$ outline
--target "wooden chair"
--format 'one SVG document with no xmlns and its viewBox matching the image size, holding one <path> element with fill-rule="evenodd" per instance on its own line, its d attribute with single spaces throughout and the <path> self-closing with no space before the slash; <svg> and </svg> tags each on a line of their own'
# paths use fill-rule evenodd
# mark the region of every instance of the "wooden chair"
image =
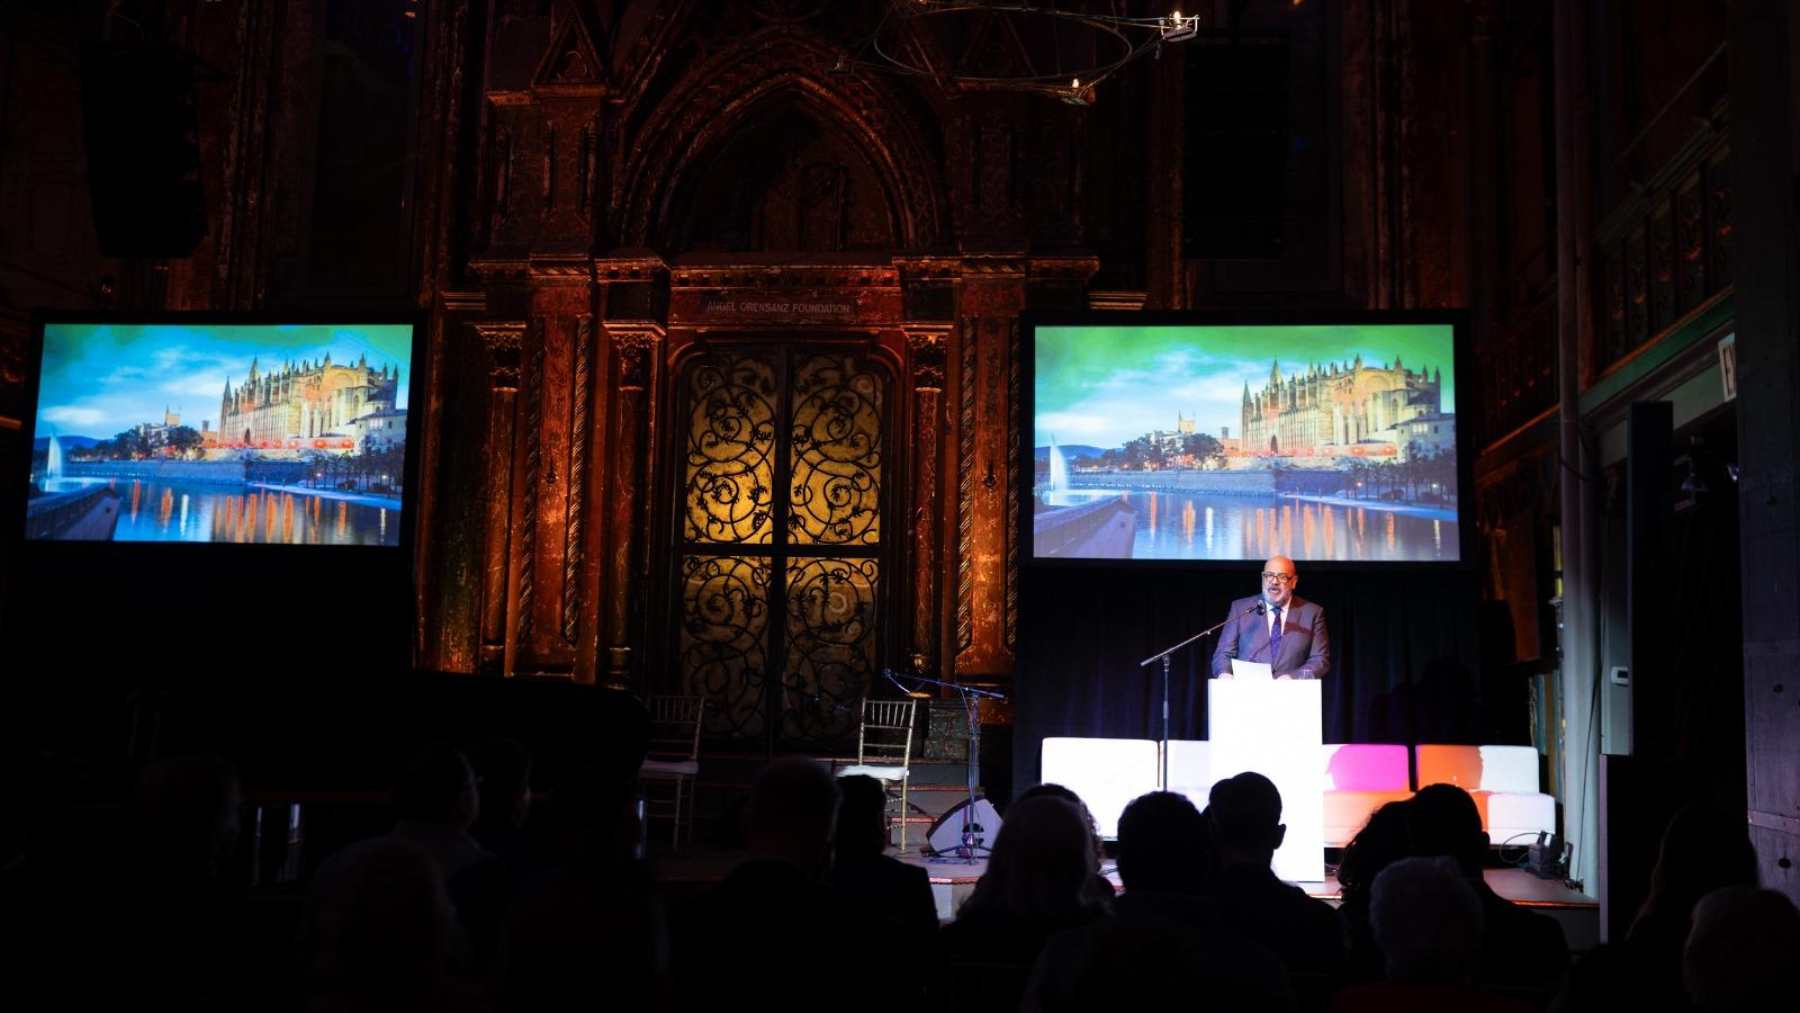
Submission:
<svg viewBox="0 0 1800 1013">
<path fill-rule="evenodd" d="M 917 701 L 913 699 L 895 700 L 864 699 L 858 738 L 858 754 L 856 764 L 837 770 L 838 776 L 867 775 L 888 784 L 898 783 L 898 819 L 900 826 L 899 848 L 905 850 L 907 843 L 907 817 L 910 812 L 908 788 L 909 782 L 910 751 L 913 737 Z"/>
<path fill-rule="evenodd" d="M 653 725 L 647 757 L 640 766 L 639 775 L 645 786 L 646 819 L 670 818 L 672 825 L 671 844 L 678 847 L 686 840 L 691 844 L 692 834 L 694 783 L 699 770 L 700 735 L 706 700 L 701 697 L 661 695 L 650 697 L 647 703 Z M 664 783 L 670 787 L 665 798 L 648 790 L 651 783 Z"/>
</svg>

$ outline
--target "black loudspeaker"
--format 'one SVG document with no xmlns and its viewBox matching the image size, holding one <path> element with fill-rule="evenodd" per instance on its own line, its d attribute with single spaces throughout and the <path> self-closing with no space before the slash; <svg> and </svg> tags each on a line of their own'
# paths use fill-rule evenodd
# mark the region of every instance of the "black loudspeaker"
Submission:
<svg viewBox="0 0 1800 1013">
<path fill-rule="evenodd" d="M 101 254 L 110 257 L 182 257 L 190 255 L 206 232 L 195 100 L 194 65 L 184 53 L 155 43 L 94 43 L 83 47 L 81 66 L 84 127 L 91 205 Z"/>
<path fill-rule="evenodd" d="M 1291 140 L 1289 47 L 1284 40 L 1230 39 L 1197 39 L 1184 46 L 1182 256 L 1193 259 L 1279 259 L 1283 253 L 1284 207 Z"/>
<path fill-rule="evenodd" d="M 932 825 L 927 835 L 927 849 L 937 854 L 953 854 L 963 843 L 964 814 L 968 813 L 973 824 L 970 829 L 977 849 L 975 857 L 986 857 L 997 839 L 1001 825 L 1001 819 L 995 807 L 985 798 L 976 798 L 972 804 L 967 798 L 949 810 Z"/>
</svg>

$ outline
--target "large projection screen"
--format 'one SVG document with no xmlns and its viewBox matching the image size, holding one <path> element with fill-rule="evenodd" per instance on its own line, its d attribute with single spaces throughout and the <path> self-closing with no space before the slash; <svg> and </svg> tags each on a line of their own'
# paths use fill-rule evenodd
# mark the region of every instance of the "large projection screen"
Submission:
<svg viewBox="0 0 1800 1013">
<path fill-rule="evenodd" d="M 411 438 L 412 323 L 218 321 L 199 317 L 164 321 L 58 320 L 44 322 L 25 503 L 25 537 L 32 541 L 59 541 L 399 547 L 401 542 Z"/>
<path fill-rule="evenodd" d="M 1456 362 L 1459 335 L 1456 318 L 1414 318 L 1323 323 L 1089 322 L 1036 321 L 1028 330 L 1032 421 L 1030 546 L 1033 560 L 1240 562 L 1280 555 L 1311 563 L 1461 563 L 1463 456 L 1458 437 Z"/>
</svg>

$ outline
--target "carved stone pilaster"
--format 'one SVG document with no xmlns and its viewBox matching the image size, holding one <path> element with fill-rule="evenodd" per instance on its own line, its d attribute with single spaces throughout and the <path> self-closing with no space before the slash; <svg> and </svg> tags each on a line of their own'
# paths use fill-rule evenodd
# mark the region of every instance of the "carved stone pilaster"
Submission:
<svg viewBox="0 0 1800 1013">
<path fill-rule="evenodd" d="M 572 365 L 573 372 L 569 424 L 569 452 L 567 466 L 569 500 L 565 514 L 561 608 L 561 633 L 565 643 L 571 647 L 576 646 L 581 611 L 580 580 L 584 554 L 584 529 L 586 521 L 587 464 L 592 434 L 590 418 L 593 378 L 594 322 L 591 315 L 578 318 Z"/>
<path fill-rule="evenodd" d="M 630 688 L 632 676 L 630 669 L 633 634 L 638 624 L 632 610 L 644 588 L 633 565 L 634 549 L 641 533 L 639 518 L 645 498 L 644 483 L 651 472 L 644 462 L 654 449 L 646 446 L 650 425 L 650 400 L 648 393 L 653 384 L 663 337 L 655 328 L 609 328 L 614 352 L 617 389 L 610 458 L 610 511 L 607 560 L 609 595 L 605 606 L 608 643 L 606 685 L 616 688 Z"/>
<path fill-rule="evenodd" d="M 915 670 L 923 673 L 934 670 L 940 654 L 940 588 L 938 577 L 941 565 L 940 476 L 943 451 L 941 437 L 946 421 L 943 404 L 949 324 L 905 328 L 912 374 L 913 466 L 913 490 L 909 524 L 912 570 L 912 654 Z"/>
<path fill-rule="evenodd" d="M 508 645 L 509 553 L 512 529 L 513 462 L 515 433 L 514 419 L 520 379 L 520 361 L 526 325 L 521 321 L 473 324 L 488 354 L 490 391 L 486 462 L 484 523 L 485 541 L 481 578 L 479 665 L 484 672 L 505 670 Z"/>
</svg>

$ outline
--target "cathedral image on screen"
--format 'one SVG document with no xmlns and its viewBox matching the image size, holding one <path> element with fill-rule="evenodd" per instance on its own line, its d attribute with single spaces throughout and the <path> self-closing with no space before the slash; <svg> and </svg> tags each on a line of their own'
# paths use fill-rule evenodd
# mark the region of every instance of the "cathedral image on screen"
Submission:
<svg viewBox="0 0 1800 1013">
<path fill-rule="evenodd" d="M 1254 560 L 1274 555 L 1337 562 L 1451 562 L 1461 555 L 1453 328 L 1446 324 L 1354 325 L 1044 327 L 1036 332 L 1033 553 L 1036 558 Z"/>
<path fill-rule="evenodd" d="M 412 334 L 410 324 L 56 323 L 47 324 L 26 508 L 26 537 L 33 540 L 217 542 L 305 545 L 398 545 L 404 508 Z"/>
<path fill-rule="evenodd" d="M 1253 393 L 1247 382 L 1243 390 L 1240 455 L 1293 453 L 1307 456 L 1330 455 L 1340 451 L 1356 457 L 1353 447 L 1362 447 L 1365 456 L 1373 443 L 1378 451 L 1401 458 L 1454 450 L 1454 418 L 1441 410 L 1442 369 L 1410 371 L 1398 359 L 1378 367 L 1365 364 L 1359 354 L 1351 363 L 1309 364 L 1304 371 L 1283 376 L 1279 361 L 1272 365 L 1267 385 Z"/>
<path fill-rule="evenodd" d="M 312 449 L 343 452 L 392 446 L 405 440 L 405 410 L 395 405 L 399 384 L 398 367 L 388 364 L 372 367 L 364 354 L 354 364 L 334 364 L 328 351 L 319 362 L 284 363 L 278 371 L 260 372 L 258 361 L 252 358 L 246 379 L 234 388 L 228 379 L 221 399 L 219 422 L 211 440 L 202 443 L 210 456 L 233 450 L 253 449 L 277 457 Z"/>
</svg>

